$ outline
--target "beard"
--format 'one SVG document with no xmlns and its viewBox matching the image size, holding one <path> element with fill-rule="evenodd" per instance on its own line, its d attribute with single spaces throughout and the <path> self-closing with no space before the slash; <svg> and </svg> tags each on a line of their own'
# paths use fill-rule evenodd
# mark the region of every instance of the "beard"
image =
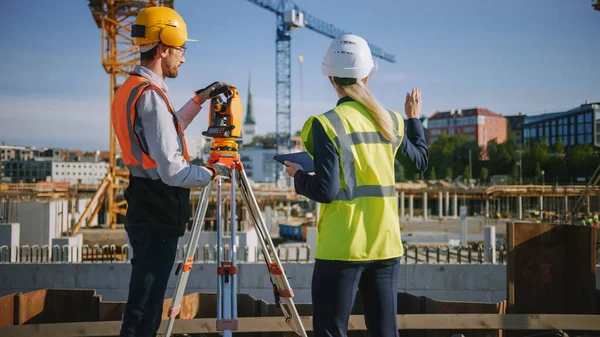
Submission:
<svg viewBox="0 0 600 337">
<path fill-rule="evenodd" d="M 166 58 L 168 59 L 165 59 L 165 65 L 167 69 L 167 71 L 165 73 L 165 77 L 172 78 L 176 78 L 178 75 L 178 71 L 179 63 L 178 61 L 176 65 L 171 59 Z"/>
</svg>

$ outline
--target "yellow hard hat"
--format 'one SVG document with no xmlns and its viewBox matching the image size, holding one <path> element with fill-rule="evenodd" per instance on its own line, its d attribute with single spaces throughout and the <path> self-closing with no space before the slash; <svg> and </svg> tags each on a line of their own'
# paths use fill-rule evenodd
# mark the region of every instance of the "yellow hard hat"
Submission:
<svg viewBox="0 0 600 337">
<path fill-rule="evenodd" d="M 181 16 L 174 10 L 168 7 L 154 6 L 141 11 L 136 18 L 131 30 L 131 35 L 134 39 L 134 44 L 139 46 L 156 42 L 160 42 L 167 46 L 178 47 L 182 46 L 186 41 L 198 41 L 188 39 L 187 32 L 187 27 Z"/>
</svg>

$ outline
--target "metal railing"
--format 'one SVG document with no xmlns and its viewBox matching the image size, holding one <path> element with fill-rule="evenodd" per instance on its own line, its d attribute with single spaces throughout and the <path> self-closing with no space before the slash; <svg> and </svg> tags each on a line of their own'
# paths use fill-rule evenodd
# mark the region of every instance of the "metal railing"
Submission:
<svg viewBox="0 0 600 337">
<path fill-rule="evenodd" d="M 72 245 L 55 245 L 51 246 L 47 245 L 40 246 L 36 245 L 7 246 L 7 245 L 0 246 L 0 263 L 110 263 L 129 262 L 133 256 L 130 246 L 126 244 L 119 246 L 113 244 L 97 245 L 78 246 Z M 280 260 L 284 262 L 308 262 L 311 255 L 310 246 L 306 245 L 287 247 L 281 246 L 277 248 Z M 261 248 L 246 246 L 241 249 L 236 245 L 237 261 L 242 262 L 263 262 L 264 258 Z M 202 247 L 197 247 L 194 256 L 194 262 L 216 263 L 217 247 L 206 245 Z M 177 247 L 176 262 L 181 262 L 185 255 L 187 245 Z M 231 250 L 229 245 L 224 245 L 224 257 L 231 257 Z"/>
<path fill-rule="evenodd" d="M 120 263 L 129 262 L 133 256 L 130 246 L 126 244 L 121 246 L 113 245 L 96 245 L 91 246 L 57 245 L 50 246 L 44 245 L 0 246 L 0 263 Z M 490 264 L 490 257 L 494 254 L 490 248 L 489 254 L 485 254 L 483 246 L 471 247 L 440 247 L 404 245 L 405 252 L 401 259 L 401 264 Z M 283 262 L 294 262 L 303 263 L 311 261 L 312 253 L 310 245 L 305 244 L 296 246 L 281 246 L 277 247 L 279 259 Z M 244 246 L 242 250 L 236 245 L 237 261 L 243 263 L 261 263 L 265 261 L 260 247 Z M 194 257 L 194 262 L 205 263 L 215 263 L 217 254 L 216 246 L 205 245 L 197 248 Z M 504 246 L 494 252 L 496 256 L 494 264 L 507 264 L 507 251 Z M 176 262 L 181 262 L 184 258 L 187 247 L 186 245 L 177 247 Z M 224 256 L 228 259 L 231 255 L 231 250 L 229 245 L 224 245 Z M 597 263 L 600 264 L 600 246 L 596 246 Z"/>
<path fill-rule="evenodd" d="M 507 250 L 503 247 L 495 251 L 491 248 L 486 255 L 483 246 L 479 246 L 475 248 L 471 246 L 463 247 L 447 247 L 409 246 L 405 246 L 405 253 L 401 259 L 401 263 L 406 264 L 488 264 L 494 261 L 490 258 L 495 254 L 495 264 L 506 264 Z"/>
</svg>

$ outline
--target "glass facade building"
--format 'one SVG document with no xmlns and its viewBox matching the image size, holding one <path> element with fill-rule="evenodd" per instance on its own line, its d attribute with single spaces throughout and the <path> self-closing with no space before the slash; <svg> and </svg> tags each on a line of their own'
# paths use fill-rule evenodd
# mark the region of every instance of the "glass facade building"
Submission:
<svg viewBox="0 0 600 337">
<path fill-rule="evenodd" d="M 584 144 L 588 144 L 596 148 L 600 148 L 600 103 L 586 103 L 572 110 L 535 116 L 526 116 L 523 126 L 523 139 L 524 143 L 529 143 L 533 140 L 541 140 L 545 138 L 547 143 L 553 147 L 560 138 L 566 147 Z"/>
</svg>

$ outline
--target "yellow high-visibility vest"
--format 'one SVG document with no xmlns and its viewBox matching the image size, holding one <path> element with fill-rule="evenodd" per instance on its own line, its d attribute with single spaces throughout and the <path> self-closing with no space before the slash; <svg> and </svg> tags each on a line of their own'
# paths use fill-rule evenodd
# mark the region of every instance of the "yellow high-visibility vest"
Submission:
<svg viewBox="0 0 600 337">
<path fill-rule="evenodd" d="M 301 135 L 308 153 L 313 157 L 312 125 L 314 118 L 318 120 L 335 147 L 340 158 L 340 180 L 339 191 L 334 201 L 321 207 L 317 228 L 317 241 L 315 253 L 315 259 L 331 260 L 354 261 L 382 260 L 401 256 L 404 252 L 401 239 L 395 184 L 394 163 L 396 154 L 404 136 L 404 121 L 399 113 L 389 110 L 398 138 L 394 143 L 384 138 L 367 110 L 360 104 L 354 101 L 349 101 L 340 104 L 331 111 L 309 119 L 302 128 Z"/>
</svg>

